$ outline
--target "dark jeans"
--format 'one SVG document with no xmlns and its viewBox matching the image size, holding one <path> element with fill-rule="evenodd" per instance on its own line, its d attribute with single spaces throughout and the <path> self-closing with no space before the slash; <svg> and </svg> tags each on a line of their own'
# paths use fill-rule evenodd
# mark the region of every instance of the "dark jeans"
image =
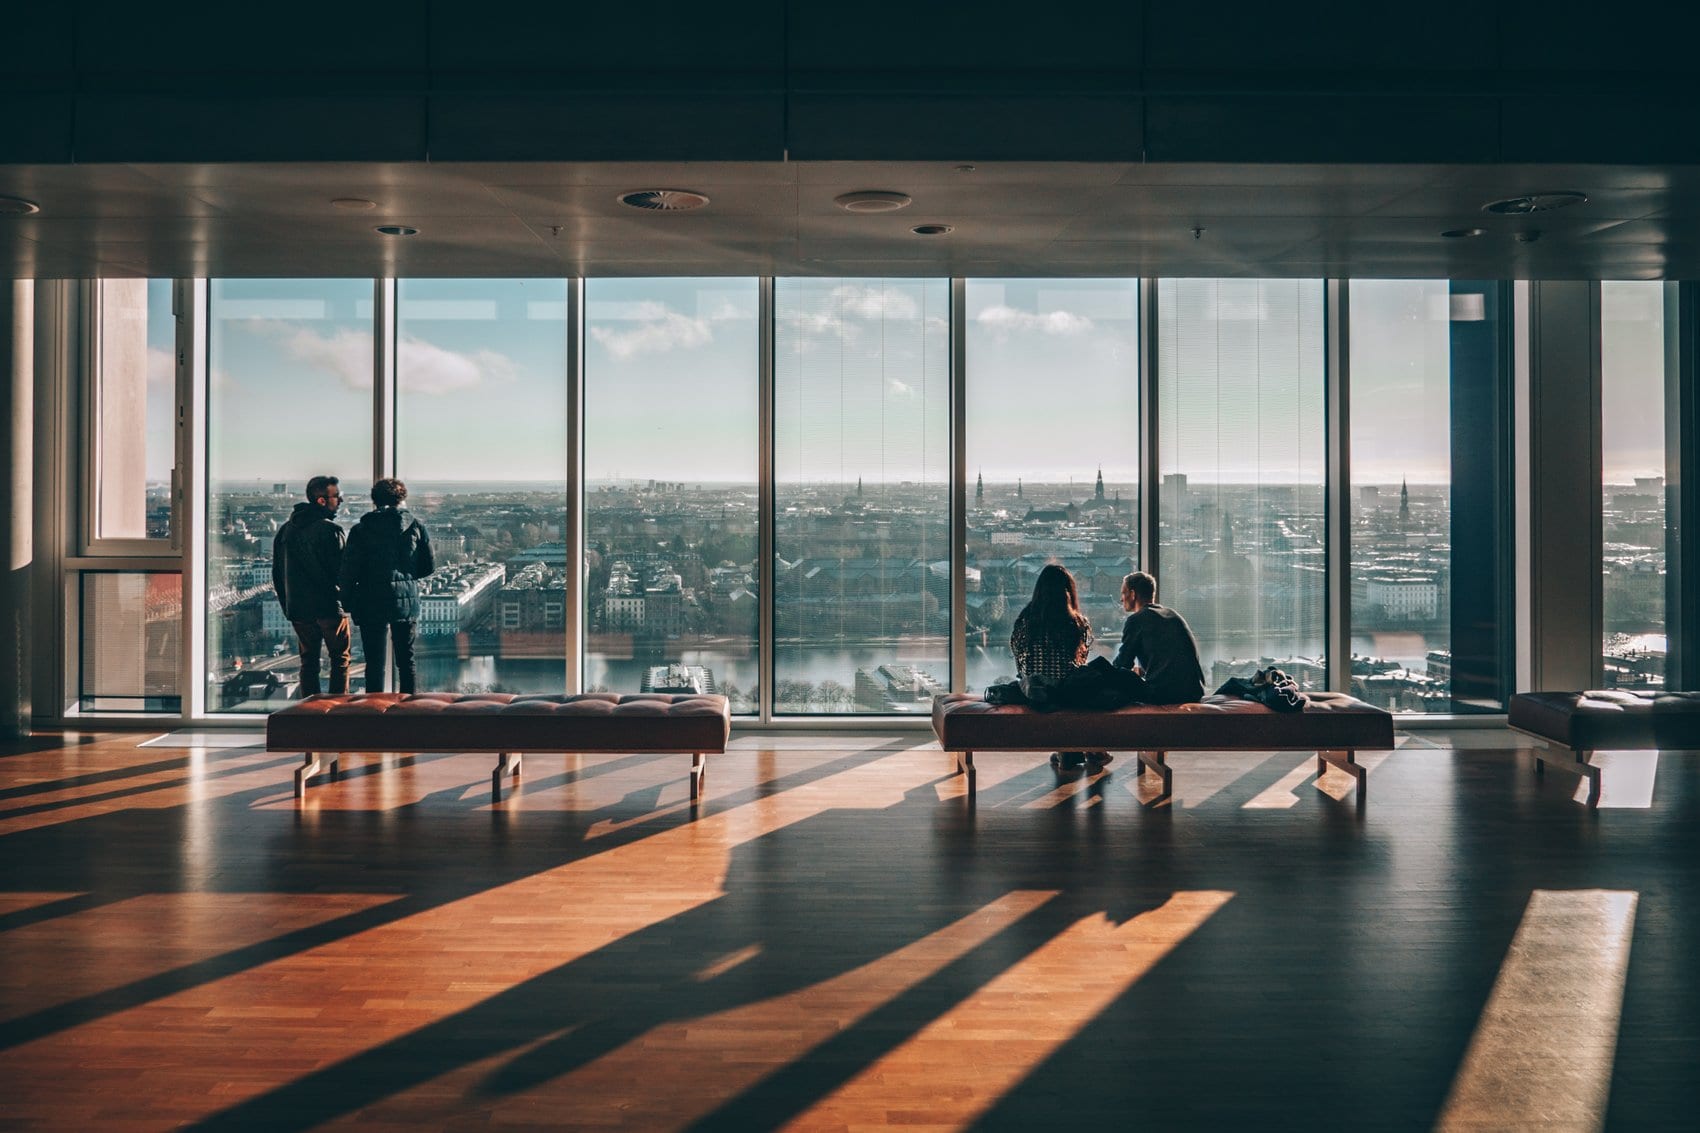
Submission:
<svg viewBox="0 0 1700 1133">
<path fill-rule="evenodd" d="M 349 690 L 349 672 L 352 637 L 349 617 L 344 617 L 292 622 L 298 637 L 300 664 L 300 696 L 305 697 L 318 695 L 320 691 L 319 655 L 322 645 L 330 660 L 330 694 L 346 694 Z"/>
<path fill-rule="evenodd" d="M 410 620 L 387 623 L 364 624 L 359 627 L 366 660 L 365 692 L 385 692 L 387 665 L 387 645 L 393 644 L 398 676 L 398 690 L 405 695 L 415 693 L 416 673 L 414 651 L 416 623 Z"/>
</svg>

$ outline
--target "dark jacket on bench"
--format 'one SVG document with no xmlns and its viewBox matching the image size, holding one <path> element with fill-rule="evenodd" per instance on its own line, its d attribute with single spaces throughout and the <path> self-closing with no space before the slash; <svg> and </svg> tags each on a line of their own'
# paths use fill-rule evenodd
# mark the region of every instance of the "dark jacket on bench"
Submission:
<svg viewBox="0 0 1700 1133">
<path fill-rule="evenodd" d="M 1196 641 L 1184 618 L 1171 609 L 1152 603 L 1126 619 L 1121 647 L 1114 661 L 1116 668 L 1131 669 L 1137 660 L 1143 670 L 1145 688 L 1138 699 L 1149 704 L 1172 704 L 1197 702 L 1204 696 L 1205 684 Z"/>
</svg>

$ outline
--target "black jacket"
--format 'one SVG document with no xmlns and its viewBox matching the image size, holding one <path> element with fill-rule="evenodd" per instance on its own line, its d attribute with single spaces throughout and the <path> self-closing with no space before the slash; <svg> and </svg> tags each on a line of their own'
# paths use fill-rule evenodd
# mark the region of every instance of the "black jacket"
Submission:
<svg viewBox="0 0 1700 1133">
<path fill-rule="evenodd" d="M 1196 640 L 1184 619 L 1171 609 L 1152 603 L 1126 619 L 1121 646 L 1113 664 L 1118 668 L 1131 669 L 1137 659 L 1142 669 L 1146 686 L 1146 702 L 1156 704 L 1189 703 L 1199 701 L 1204 694 L 1204 679 Z"/>
<path fill-rule="evenodd" d="M 343 529 L 332 521 L 333 512 L 317 503 L 304 501 L 296 504 L 293 513 L 277 532 L 273 550 L 273 589 L 288 619 L 295 621 L 340 618 L 344 612 L 338 597 L 338 579 L 342 561 L 345 537 Z"/>
<path fill-rule="evenodd" d="M 426 529 L 405 510 L 387 506 L 365 514 L 348 536 L 339 578 L 342 600 L 357 626 L 419 620 L 421 610 L 418 580 L 434 572 L 434 556 Z"/>
</svg>

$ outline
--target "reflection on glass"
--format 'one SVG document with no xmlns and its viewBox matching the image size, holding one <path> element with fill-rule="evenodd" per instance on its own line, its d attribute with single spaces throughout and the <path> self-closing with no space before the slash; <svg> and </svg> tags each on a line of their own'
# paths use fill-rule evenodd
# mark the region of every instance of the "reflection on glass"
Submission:
<svg viewBox="0 0 1700 1133">
<path fill-rule="evenodd" d="M 266 712 L 281 706 L 298 691 L 299 667 L 294 631 L 272 591 L 272 540 L 315 474 L 340 476 L 345 501 L 338 521 L 346 527 L 364 507 L 372 470 L 373 285 L 370 280 L 291 280 L 211 280 L 209 307 L 208 452 L 207 707 L 210 712 Z M 353 674 L 356 687 L 363 676 L 364 661 L 356 633 Z"/>
<path fill-rule="evenodd" d="M 419 691 L 557 693 L 565 690 L 567 532 L 567 283 L 558 279 L 528 280 L 401 280 L 397 286 L 397 473 L 409 488 L 406 505 L 429 529 L 439 568 L 422 585 L 422 614 L 415 642 Z"/>
<path fill-rule="evenodd" d="M 945 280 L 780 279 L 775 286 L 775 711 L 782 712 L 926 713 L 933 693 L 949 688 L 950 554 L 948 543 L 949 451 L 949 294 Z"/>
<path fill-rule="evenodd" d="M 176 713 L 182 711 L 179 666 L 181 652 L 182 578 L 177 572 L 83 571 L 79 580 L 80 649 L 78 655 L 78 706 L 82 712 L 145 712 Z"/>
<path fill-rule="evenodd" d="M 1008 644 L 1013 622 L 1031 595 L 1036 575 L 1047 563 L 1060 562 L 1076 577 L 1083 611 L 1092 622 L 1100 653 L 1115 650 L 1125 615 L 1120 602 L 1121 581 L 1137 564 L 1139 436 L 1137 280 L 968 280 L 966 286 L 966 445 L 970 485 L 967 498 L 967 687 L 973 691 L 1015 675 Z"/>
<path fill-rule="evenodd" d="M 754 279 L 609 279 L 587 281 L 585 329 L 585 684 L 588 691 L 705 691 L 728 695 L 734 712 L 755 712 L 758 702 L 757 598 L 759 365 L 758 290 Z"/>
<path fill-rule="evenodd" d="M 1353 281 L 1350 285 L 1351 512 L 1352 694 L 1390 711 L 1451 712 L 1450 592 L 1451 588 L 1451 287 L 1447 281 Z"/>
<path fill-rule="evenodd" d="M 169 539 L 171 535 L 170 481 L 175 459 L 175 320 L 172 314 L 172 280 L 105 280 L 99 282 L 99 329 L 97 347 L 93 481 L 94 537 L 102 539 Z"/>
<path fill-rule="evenodd" d="M 1665 361 L 1663 282 L 1602 282 L 1602 393 L 1601 420 L 1603 480 L 1603 651 L 1605 688 L 1662 688 L 1666 671 L 1665 600 L 1665 534 L 1666 530 L 1664 401 Z"/>
<path fill-rule="evenodd" d="M 1158 407 L 1161 460 L 1158 600 L 1186 616 L 1198 638 L 1209 688 L 1263 666 L 1278 665 L 1308 689 L 1324 687 L 1325 577 L 1324 285 L 1320 280 L 1159 280 Z"/>
</svg>

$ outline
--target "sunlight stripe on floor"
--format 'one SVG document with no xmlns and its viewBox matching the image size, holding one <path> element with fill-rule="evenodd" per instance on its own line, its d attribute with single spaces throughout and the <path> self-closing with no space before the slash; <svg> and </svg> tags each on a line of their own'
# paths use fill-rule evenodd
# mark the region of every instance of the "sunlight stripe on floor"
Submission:
<svg viewBox="0 0 1700 1133">
<path fill-rule="evenodd" d="M 929 1128 L 969 1128 L 1231 899 L 1230 891 L 1186 891 L 1174 893 L 1164 904 L 1117 925 L 1100 913 L 1080 919 L 784 1126 L 793 1130 L 842 1130 L 866 1121 L 869 1115 L 901 1111 L 906 1125 Z M 1027 1022 L 1036 1010 L 1046 1017 L 1045 1037 L 1037 1039 Z"/>
<path fill-rule="evenodd" d="M 1435 1128 L 1442 1133 L 1530 1129 L 1596 1132 L 1604 1126 L 1638 892 L 1593 890 L 1562 891 L 1536 890 L 1531 896 Z"/>
<path fill-rule="evenodd" d="M 1602 769 L 1602 789 L 1599 809 L 1647 809 L 1651 807 L 1659 759 L 1658 751 L 1604 751 L 1595 753 L 1590 762 Z M 1576 801 L 1586 803 L 1588 782 L 1581 778 L 1573 795 Z"/>
</svg>

